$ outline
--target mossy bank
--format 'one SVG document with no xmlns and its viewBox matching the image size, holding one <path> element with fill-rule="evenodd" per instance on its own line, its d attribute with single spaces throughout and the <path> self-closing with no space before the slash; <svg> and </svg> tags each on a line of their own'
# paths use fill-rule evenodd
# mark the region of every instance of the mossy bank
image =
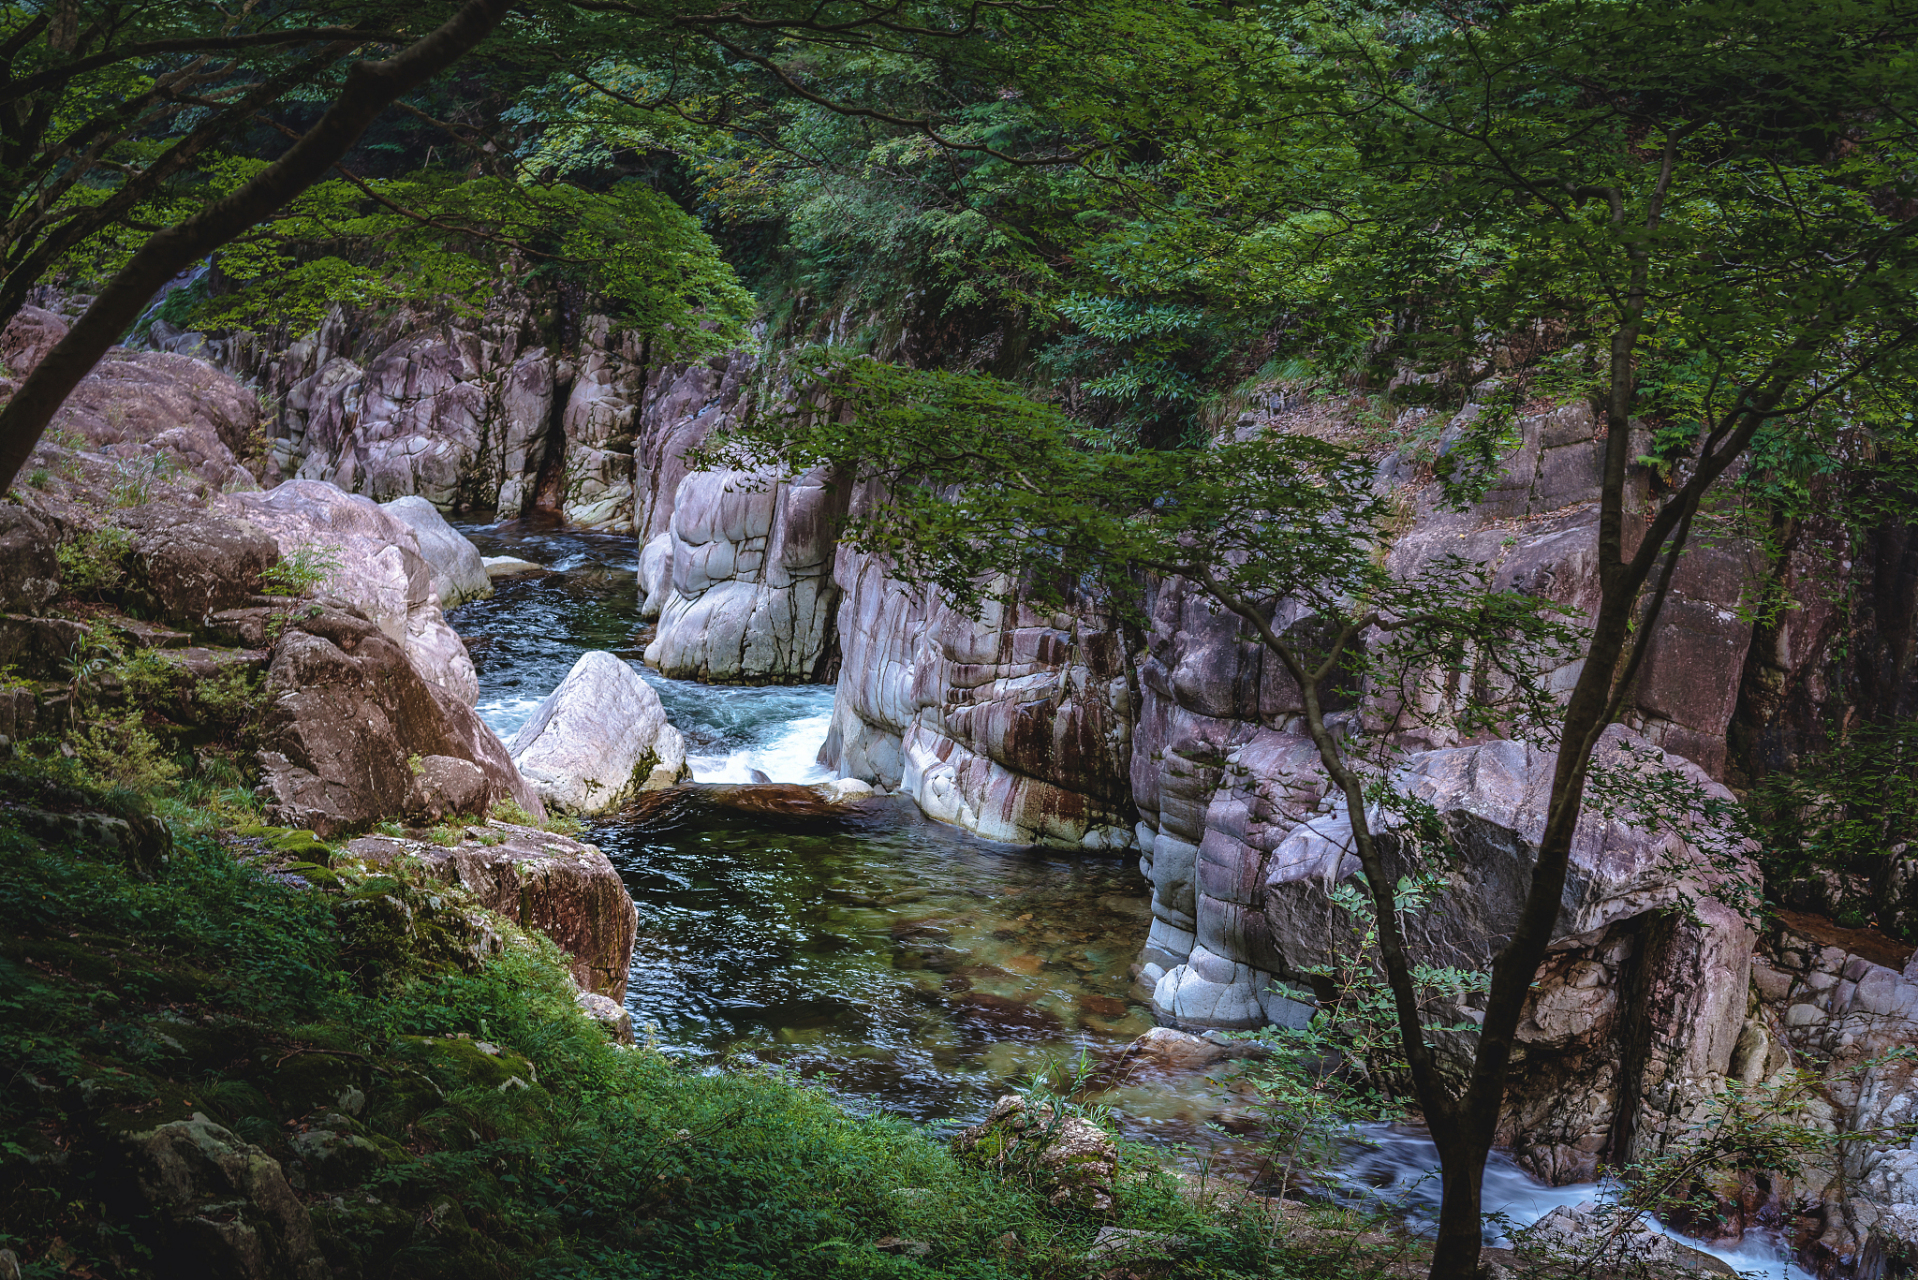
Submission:
<svg viewBox="0 0 1918 1280">
<path fill-rule="evenodd" d="M 851 1117 L 818 1090 L 776 1075 L 693 1069 L 645 1046 L 623 1047 L 579 1008 L 565 958 L 550 944 L 406 865 L 370 866 L 303 832 L 188 827 L 154 819 L 129 792 L 102 794 L 45 777 L 0 776 L 0 912 L 10 922 L 0 958 L 0 1047 L 9 1084 L 0 1097 L 0 1244 L 18 1256 L 24 1275 L 388 1277 L 627 1276 L 1064 1276 L 1113 1274 L 1112 1264 L 1086 1255 L 1102 1226 L 1177 1234 L 1181 1247 L 1154 1274 L 1272 1274 L 1263 1217 L 1195 1204 L 1169 1175 L 1130 1152 L 1120 1160 L 1109 1209 L 1055 1194 L 1043 1170 L 968 1166 L 935 1137 L 885 1117 Z"/>
</svg>

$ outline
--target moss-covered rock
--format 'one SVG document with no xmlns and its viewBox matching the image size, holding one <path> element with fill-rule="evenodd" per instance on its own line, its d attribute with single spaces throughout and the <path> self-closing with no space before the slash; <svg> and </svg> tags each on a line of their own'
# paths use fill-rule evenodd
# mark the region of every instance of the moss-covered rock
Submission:
<svg viewBox="0 0 1918 1280">
<path fill-rule="evenodd" d="M 479 1088 L 498 1092 L 528 1088 L 539 1082 L 533 1062 L 521 1054 L 494 1044 L 461 1036 L 431 1037 L 404 1036 L 395 1040 L 392 1051 L 395 1058 L 418 1065 L 446 1089 Z"/>
</svg>

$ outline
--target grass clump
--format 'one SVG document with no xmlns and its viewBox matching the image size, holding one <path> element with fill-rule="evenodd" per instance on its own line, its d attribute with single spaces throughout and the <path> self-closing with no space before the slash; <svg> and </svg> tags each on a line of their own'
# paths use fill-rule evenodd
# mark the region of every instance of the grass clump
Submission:
<svg viewBox="0 0 1918 1280">
<path fill-rule="evenodd" d="M 110 525 L 104 525 L 60 543 L 56 549 L 63 587 L 72 595 L 82 598 L 99 598 L 120 586 L 126 577 L 125 559 L 132 546 L 131 535 L 124 529 Z"/>
</svg>

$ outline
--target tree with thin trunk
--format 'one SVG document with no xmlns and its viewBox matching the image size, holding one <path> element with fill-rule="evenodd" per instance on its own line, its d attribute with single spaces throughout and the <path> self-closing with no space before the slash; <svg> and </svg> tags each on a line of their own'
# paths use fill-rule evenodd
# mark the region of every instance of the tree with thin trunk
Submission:
<svg viewBox="0 0 1918 1280">
<path fill-rule="evenodd" d="M 394 101 L 442 72 L 485 40 L 505 18 L 513 0 L 465 0 L 446 20 L 384 59 L 355 61 L 347 67 L 344 84 L 325 113 L 282 156 L 232 192 L 179 223 L 153 233 L 124 266 L 114 273 L 70 330 L 41 361 L 0 411 L 0 493 L 10 486 L 41 435 L 70 392 L 133 323 L 161 287 L 184 268 L 223 245 L 324 177 L 355 143 L 370 123 Z M 337 42 L 327 47 L 329 61 L 352 46 Z"/>
<path fill-rule="evenodd" d="M 1145 258 L 1242 262 L 1288 281 L 1297 340 L 1321 355 L 1344 338 L 1462 398 L 1475 383 L 1482 409 L 1439 465 L 1460 501 L 1496 467 L 1520 402 L 1550 385 L 1591 392 L 1602 427 L 1595 611 L 1578 620 L 1578 678 L 1562 702 L 1537 687 L 1567 633 L 1542 600 L 1491 589 L 1485 568 L 1444 559 L 1405 577 L 1386 569 L 1392 511 L 1367 461 L 1334 445 L 1286 435 L 1173 452 L 1091 449 L 1051 407 L 977 376 L 903 370 L 826 351 L 792 359 L 788 402 L 708 446 L 703 462 L 747 469 L 828 467 L 870 495 L 848 531 L 853 544 L 962 604 L 1006 592 L 1138 611 L 1147 581 L 1178 575 L 1239 619 L 1296 683 L 1305 726 L 1353 832 L 1416 1101 L 1440 1154 L 1443 1202 L 1431 1275 L 1466 1280 L 1480 1265 L 1482 1182 L 1529 989 L 1552 940 L 1599 735 L 1626 713 L 1684 550 L 1728 483 L 1762 504 L 1765 478 L 1781 466 L 1843 466 L 1838 437 L 1908 445 L 1910 412 L 1895 399 L 1917 367 L 1918 81 L 1910 64 L 1918 13 L 1899 3 L 1835 6 L 1766 0 L 1756 5 L 1518 5 L 1468 18 L 1439 7 L 1378 21 L 1360 5 L 1281 7 L 1274 20 L 1298 49 L 1297 77 L 1272 108 L 1271 151 L 1233 159 L 1230 206 L 1166 222 Z M 1449 1072 L 1429 1028 L 1373 813 L 1381 774 L 1365 768 L 1333 713 L 1388 662 L 1419 664 L 1438 681 L 1503 669 L 1505 701 L 1448 708 L 1458 732 L 1541 735 L 1558 749 L 1542 835 L 1524 901 L 1494 961 L 1469 1071 Z M 1248 204 L 1262 169 L 1279 175 L 1263 208 Z M 1279 243 L 1291 264 L 1248 261 Z"/>
</svg>

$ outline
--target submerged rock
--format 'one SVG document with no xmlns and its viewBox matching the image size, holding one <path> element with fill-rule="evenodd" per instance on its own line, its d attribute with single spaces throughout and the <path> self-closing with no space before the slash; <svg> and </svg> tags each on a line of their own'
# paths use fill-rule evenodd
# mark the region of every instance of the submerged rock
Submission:
<svg viewBox="0 0 1918 1280">
<path fill-rule="evenodd" d="M 481 561 L 489 579 L 517 576 L 545 571 L 544 567 L 533 562 L 510 556 L 484 556 Z"/>
<path fill-rule="evenodd" d="M 639 792 L 666 788 L 690 777 L 682 736 L 669 724 L 656 692 L 625 661 L 606 651 L 589 651 L 581 656 L 565 678 L 517 732 L 508 748 L 516 765 L 548 805 L 561 812 L 595 814 L 615 809 Z"/>
</svg>

